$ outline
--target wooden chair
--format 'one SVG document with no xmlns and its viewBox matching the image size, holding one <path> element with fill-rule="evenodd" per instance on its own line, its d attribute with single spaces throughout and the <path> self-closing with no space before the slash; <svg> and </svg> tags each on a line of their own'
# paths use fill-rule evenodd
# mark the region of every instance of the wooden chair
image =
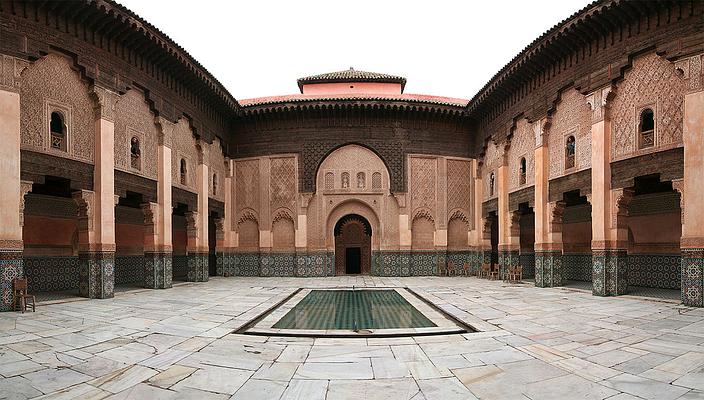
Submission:
<svg viewBox="0 0 704 400">
<path fill-rule="evenodd" d="M 481 268 L 478 273 L 479 273 L 479 277 L 482 278 L 488 279 L 490 276 L 491 268 L 490 264 L 482 264 Z"/>
<path fill-rule="evenodd" d="M 519 283 L 517 282 L 522 282 L 522 265 L 519 264 L 512 267 L 508 275 L 508 281 L 510 282 Z"/>
<path fill-rule="evenodd" d="M 495 269 L 493 265 L 492 264 L 490 271 L 489 279 L 492 280 L 498 280 L 499 278 L 499 267 L 497 264 Z"/>
<path fill-rule="evenodd" d="M 467 262 L 466 261 L 463 265 L 463 267 L 462 271 L 466 277 L 470 276 L 471 274 L 470 264 Z"/>
<path fill-rule="evenodd" d="M 32 311 L 35 312 L 36 304 L 36 300 L 34 295 L 30 295 L 27 293 L 28 287 L 28 282 L 26 278 L 15 278 L 13 281 L 13 310 L 17 310 L 18 301 L 19 303 L 22 314 L 26 311 L 28 305 L 31 305 Z M 31 304 L 26 302 L 31 299 Z"/>
<path fill-rule="evenodd" d="M 452 274 L 456 275 L 457 273 L 456 268 L 455 270 L 455 265 L 453 261 L 449 261 L 447 267 L 447 276 L 451 276 Z"/>
<path fill-rule="evenodd" d="M 442 276 L 447 273 L 447 266 L 442 260 L 438 260 L 437 263 L 437 272 L 438 276 Z"/>
</svg>

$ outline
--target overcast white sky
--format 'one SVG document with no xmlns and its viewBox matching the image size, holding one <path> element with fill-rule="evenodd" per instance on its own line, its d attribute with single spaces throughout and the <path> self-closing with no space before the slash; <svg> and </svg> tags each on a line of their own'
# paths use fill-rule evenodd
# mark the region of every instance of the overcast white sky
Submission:
<svg viewBox="0 0 704 400">
<path fill-rule="evenodd" d="M 168 35 L 184 48 L 214 75 L 237 99 L 298 93 L 296 79 L 304 76 L 347 69 L 351 66 L 358 70 L 395 74 L 407 77 L 406 93 L 419 93 L 469 99 L 502 67 L 527 45 L 548 29 L 587 4 L 589 0 L 507 0 L 465 1 L 325 0 L 257 0 L 239 1 L 205 0 L 117 0 Z"/>
</svg>

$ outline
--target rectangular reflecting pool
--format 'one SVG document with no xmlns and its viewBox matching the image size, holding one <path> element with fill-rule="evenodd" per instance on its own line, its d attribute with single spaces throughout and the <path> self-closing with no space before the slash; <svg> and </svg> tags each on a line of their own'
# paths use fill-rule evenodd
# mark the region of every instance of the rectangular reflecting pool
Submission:
<svg viewBox="0 0 704 400">
<path fill-rule="evenodd" d="M 312 290 L 272 327 L 282 329 L 347 330 L 372 329 L 421 328 L 438 326 L 421 313 L 395 290 Z"/>
<path fill-rule="evenodd" d="M 474 328 L 459 321 L 409 288 L 395 287 L 366 289 L 344 288 L 302 288 L 283 293 L 267 306 L 263 303 L 261 313 L 235 331 L 236 333 L 257 335 L 301 337 L 392 337 L 475 332 Z"/>
</svg>

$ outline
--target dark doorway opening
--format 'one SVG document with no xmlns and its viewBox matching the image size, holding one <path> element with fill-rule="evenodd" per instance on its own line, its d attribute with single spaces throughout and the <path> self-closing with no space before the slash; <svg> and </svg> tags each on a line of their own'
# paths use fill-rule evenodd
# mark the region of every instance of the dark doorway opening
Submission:
<svg viewBox="0 0 704 400">
<path fill-rule="evenodd" d="M 361 274 L 361 247 L 347 247 L 346 250 L 346 274 Z"/>
<path fill-rule="evenodd" d="M 217 271 L 216 264 L 217 260 L 216 255 L 216 247 L 217 243 L 216 230 L 215 220 L 218 215 L 211 214 L 208 219 L 208 239 L 209 257 L 208 261 L 209 271 L 209 276 L 216 276 Z"/>
<path fill-rule="evenodd" d="M 491 237 L 490 241 L 491 245 L 491 256 L 490 261 L 492 266 L 494 265 L 498 265 L 498 244 L 499 240 L 498 221 L 498 217 L 496 212 L 490 212 L 488 216 L 491 224 L 490 229 L 491 233 Z"/>
</svg>

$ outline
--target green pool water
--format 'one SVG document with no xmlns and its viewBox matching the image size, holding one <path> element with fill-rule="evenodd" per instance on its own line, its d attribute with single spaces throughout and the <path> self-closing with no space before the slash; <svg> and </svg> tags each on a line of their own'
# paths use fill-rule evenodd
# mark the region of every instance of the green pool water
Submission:
<svg viewBox="0 0 704 400">
<path fill-rule="evenodd" d="M 414 307 L 395 290 L 313 290 L 272 327 L 279 329 L 344 330 L 436 327 L 437 326 Z"/>
</svg>

